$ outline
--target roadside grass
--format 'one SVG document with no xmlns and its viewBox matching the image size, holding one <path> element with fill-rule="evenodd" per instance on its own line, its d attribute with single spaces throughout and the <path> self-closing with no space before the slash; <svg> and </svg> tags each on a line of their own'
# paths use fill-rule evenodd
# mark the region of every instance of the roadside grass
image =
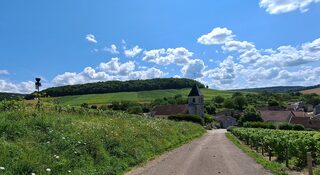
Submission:
<svg viewBox="0 0 320 175">
<path fill-rule="evenodd" d="M 178 94 L 180 94 L 186 97 L 190 91 L 189 87 L 186 89 L 177 89 L 155 90 L 149 91 L 127 92 L 110 93 L 102 94 L 94 94 L 80 95 L 70 96 L 58 97 L 56 98 L 61 104 L 66 105 L 80 105 L 84 103 L 93 104 L 109 104 L 114 101 L 127 101 L 131 101 L 141 103 L 149 103 L 158 98 L 169 97 L 173 97 Z M 231 91 L 216 90 L 208 89 L 201 89 L 202 93 L 204 94 L 205 100 L 205 101 L 209 101 L 214 97 L 220 95 L 226 98 L 228 98 L 232 96 L 233 92 Z"/>
<path fill-rule="evenodd" d="M 193 123 L 185 122 L 175 122 L 167 120 L 155 119 L 151 119 L 135 115 L 131 115 L 121 112 L 110 112 L 102 115 L 47 112 L 48 113 L 41 112 L 37 114 L 31 111 L 17 111 L 13 112 L 0 112 L 0 174 L 10 175 L 23 174 L 93 174 L 98 175 L 102 174 L 111 175 L 122 174 L 136 166 L 142 164 L 156 156 L 190 141 L 195 138 L 199 137 L 206 132 L 201 126 Z"/>
<path fill-rule="evenodd" d="M 274 161 L 269 161 L 265 159 L 265 157 L 254 151 L 249 147 L 246 145 L 240 142 L 235 136 L 228 132 L 227 134 L 226 132 L 226 137 L 234 144 L 245 153 L 251 157 L 256 160 L 256 162 L 260 164 L 266 169 L 270 171 L 274 174 L 279 175 L 288 175 L 288 174 L 285 170 L 285 166 L 281 164 Z"/>
</svg>

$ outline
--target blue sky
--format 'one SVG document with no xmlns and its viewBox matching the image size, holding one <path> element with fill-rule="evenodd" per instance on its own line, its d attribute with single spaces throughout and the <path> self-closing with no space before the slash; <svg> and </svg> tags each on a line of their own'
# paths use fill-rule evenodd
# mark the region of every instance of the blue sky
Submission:
<svg viewBox="0 0 320 175">
<path fill-rule="evenodd" d="M 44 87 L 112 80 L 143 79 L 161 77 L 185 77 L 198 80 L 214 89 L 227 89 L 283 85 L 312 85 L 320 83 L 320 22 L 320 0 L 267 0 L 245 1 L 226 0 L 220 1 L 205 0 L 201 1 L 166 0 L 158 1 L 143 0 L 133 1 L 129 0 L 105 1 L 64 0 L 50 2 L 38 0 L 25 1 L 5 0 L 0 2 L 0 32 L 2 36 L 0 40 L 0 91 L 28 93 L 34 90 L 33 79 L 38 76 L 43 78 Z"/>
</svg>

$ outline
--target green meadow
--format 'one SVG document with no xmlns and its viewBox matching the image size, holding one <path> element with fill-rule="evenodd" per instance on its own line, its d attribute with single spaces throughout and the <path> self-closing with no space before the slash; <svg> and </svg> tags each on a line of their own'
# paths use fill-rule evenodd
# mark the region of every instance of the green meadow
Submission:
<svg viewBox="0 0 320 175">
<path fill-rule="evenodd" d="M 8 175 L 27 174 L 82 174 L 111 175 L 122 174 L 132 168 L 169 150 L 179 146 L 193 139 L 202 135 L 205 131 L 200 125 L 187 122 L 177 122 L 166 120 L 146 118 L 121 112 L 107 111 L 96 113 L 91 113 L 83 109 L 77 112 L 70 112 L 76 109 L 71 107 L 68 112 L 61 112 L 66 109 L 59 109 L 60 112 L 50 111 L 37 113 L 32 110 L 23 110 L 4 112 L 0 112 L 0 174 Z"/>
<path fill-rule="evenodd" d="M 70 96 L 58 97 L 57 99 L 61 104 L 66 105 L 80 105 L 84 103 L 93 104 L 109 104 L 114 101 L 132 101 L 142 103 L 148 103 L 158 98 L 169 97 L 173 97 L 178 94 L 180 94 L 186 97 L 190 91 L 190 90 L 191 89 L 188 88 L 184 89 L 177 89 L 155 90 L 149 91 L 127 92 L 110 93 L 102 94 L 96 94 L 80 95 Z M 215 96 L 221 95 L 222 96 L 226 98 L 228 98 L 232 96 L 233 92 L 231 91 L 227 91 L 207 89 L 201 89 L 205 99 L 205 101 L 209 101 L 210 100 Z"/>
</svg>

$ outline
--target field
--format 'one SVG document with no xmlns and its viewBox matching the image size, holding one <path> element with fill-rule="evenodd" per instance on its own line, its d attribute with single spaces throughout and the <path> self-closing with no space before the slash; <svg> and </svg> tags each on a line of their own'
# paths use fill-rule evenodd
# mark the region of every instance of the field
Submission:
<svg viewBox="0 0 320 175">
<path fill-rule="evenodd" d="M 150 119 L 139 116 L 126 114 L 121 112 L 108 111 L 101 111 L 70 107 L 53 106 L 49 112 L 47 107 L 44 112 L 35 113 L 34 110 L 24 106 L 18 106 L 17 110 L 13 111 L 14 107 L 7 104 L 1 107 L 0 103 L 0 110 L 8 110 L 0 113 L 0 174 L 12 175 L 19 174 L 101 174 L 113 175 L 117 174 L 121 174 L 133 167 L 169 150 L 200 136 L 205 132 L 202 126 L 193 123 L 185 122 L 176 122 L 158 119 Z"/>
<path fill-rule="evenodd" d="M 58 97 L 57 99 L 61 104 L 66 105 L 80 105 L 84 103 L 93 104 L 109 104 L 113 101 L 132 101 L 142 103 L 147 103 L 153 101 L 154 99 L 166 97 L 173 97 L 178 94 L 180 94 L 186 97 L 190 91 L 189 87 L 188 89 L 180 89 L 154 90 L 150 91 L 128 92 L 111 93 L 103 94 L 94 94 L 82 95 L 70 96 Z M 215 96 L 220 95 L 226 98 L 231 97 L 233 93 L 232 91 L 227 91 L 207 89 L 201 89 L 205 99 L 205 101 L 209 101 L 210 100 Z"/>
<path fill-rule="evenodd" d="M 314 93 L 320 95 L 320 88 L 313 88 L 315 89 L 310 89 L 301 91 L 301 93 L 306 94 L 310 94 Z"/>
</svg>

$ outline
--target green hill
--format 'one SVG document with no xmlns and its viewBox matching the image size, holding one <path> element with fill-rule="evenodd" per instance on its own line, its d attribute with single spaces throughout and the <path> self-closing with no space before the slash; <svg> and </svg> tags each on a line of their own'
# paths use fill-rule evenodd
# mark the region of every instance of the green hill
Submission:
<svg viewBox="0 0 320 175">
<path fill-rule="evenodd" d="M 20 98 L 24 98 L 25 95 L 23 94 L 9 93 L 0 92 L 0 101 L 3 100 L 11 100 Z"/>
<path fill-rule="evenodd" d="M 177 89 L 155 90 L 148 91 L 130 92 L 107 93 L 103 94 L 94 94 L 82 95 L 68 96 L 58 97 L 57 99 L 61 104 L 68 105 L 80 105 L 84 103 L 93 104 L 109 104 L 114 101 L 130 101 L 142 103 L 147 103 L 152 101 L 158 98 L 169 97 L 173 97 L 178 94 L 184 95 L 182 96 L 186 98 L 190 90 L 190 88 L 186 88 L 184 89 Z M 231 97 L 233 93 L 233 91 L 229 91 L 215 90 L 202 88 L 201 90 L 205 98 L 205 102 L 210 100 L 215 96 L 220 95 L 224 97 Z"/>
<path fill-rule="evenodd" d="M 276 93 L 296 92 L 300 91 L 304 91 L 316 89 L 320 88 L 320 85 L 315 85 L 313 86 L 278 86 L 268 87 L 254 88 L 240 89 L 236 89 L 233 91 L 248 92 L 262 92 L 264 91 Z"/>
</svg>

